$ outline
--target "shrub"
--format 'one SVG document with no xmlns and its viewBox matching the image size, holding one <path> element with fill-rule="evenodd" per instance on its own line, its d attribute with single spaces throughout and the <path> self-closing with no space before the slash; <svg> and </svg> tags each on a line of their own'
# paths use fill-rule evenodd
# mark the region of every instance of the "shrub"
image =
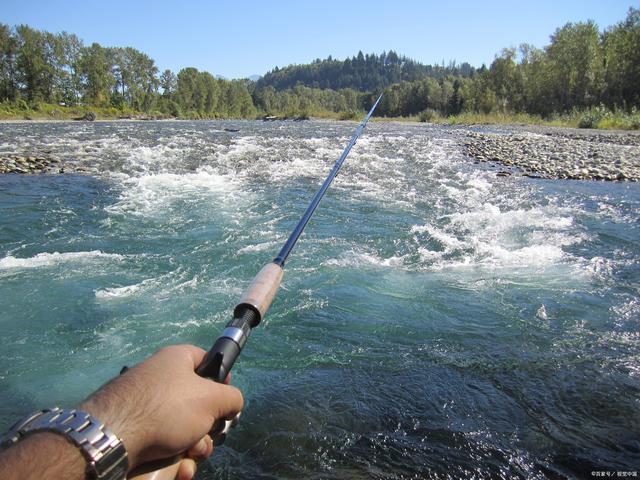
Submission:
<svg viewBox="0 0 640 480">
<path fill-rule="evenodd" d="M 599 123 L 604 120 L 608 120 L 612 118 L 612 112 L 602 105 L 588 108 L 587 110 L 581 113 L 577 113 L 578 117 L 578 128 L 598 128 Z"/>
<path fill-rule="evenodd" d="M 580 117 L 578 121 L 578 128 L 595 128 L 598 123 L 601 119 L 601 118 L 595 115 L 590 112 L 584 112 Z"/>
<path fill-rule="evenodd" d="M 427 108 L 419 114 L 419 121 L 425 123 L 425 122 L 429 122 L 430 123 L 439 118 L 439 116 L 438 112 L 433 109 L 429 108 Z"/>
<path fill-rule="evenodd" d="M 622 123 L 624 128 L 637 130 L 640 129 L 640 111 L 634 107 L 629 115 L 625 116 Z"/>
<path fill-rule="evenodd" d="M 359 117 L 358 113 L 353 110 L 349 110 L 347 111 L 340 112 L 339 116 L 339 120 L 351 120 L 358 119 Z"/>
</svg>

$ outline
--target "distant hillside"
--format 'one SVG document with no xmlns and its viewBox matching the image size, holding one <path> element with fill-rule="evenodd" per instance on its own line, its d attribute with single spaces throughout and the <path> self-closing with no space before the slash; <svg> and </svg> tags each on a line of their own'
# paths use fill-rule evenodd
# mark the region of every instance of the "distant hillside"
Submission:
<svg viewBox="0 0 640 480">
<path fill-rule="evenodd" d="M 330 56 L 324 60 L 317 59 L 313 63 L 305 65 L 293 65 L 279 69 L 277 67 L 263 76 L 255 83 L 258 89 L 270 86 L 279 91 L 287 90 L 299 84 L 312 88 L 331 89 L 335 90 L 349 88 L 365 92 L 378 91 L 390 85 L 404 81 L 414 81 L 429 77 L 439 79 L 449 75 L 467 77 L 472 75 L 474 68 L 466 62 L 460 65 L 439 66 L 425 65 L 397 54 L 392 50 L 381 55 L 371 54 L 364 54 L 360 51 L 357 56 L 343 60 L 335 60 Z"/>
</svg>

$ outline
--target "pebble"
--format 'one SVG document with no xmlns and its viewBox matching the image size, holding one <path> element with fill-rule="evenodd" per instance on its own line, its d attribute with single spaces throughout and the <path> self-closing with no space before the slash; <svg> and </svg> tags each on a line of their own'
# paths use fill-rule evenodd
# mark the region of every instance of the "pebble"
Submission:
<svg viewBox="0 0 640 480">
<path fill-rule="evenodd" d="M 464 146 L 465 153 L 476 162 L 494 162 L 511 167 L 517 167 L 524 175 L 532 178 L 621 181 L 640 181 L 640 136 L 637 132 L 577 131 L 570 129 L 554 129 L 539 127 L 521 127 L 512 132 L 496 133 L 472 131 L 467 131 Z M 503 171 L 499 171 L 497 176 L 506 176 Z"/>
<path fill-rule="evenodd" d="M 33 155 L 34 154 L 26 155 L 15 153 L 0 153 L 0 174 L 7 173 L 29 174 L 48 173 L 54 173 L 60 171 L 60 160 L 49 153 Z"/>
</svg>

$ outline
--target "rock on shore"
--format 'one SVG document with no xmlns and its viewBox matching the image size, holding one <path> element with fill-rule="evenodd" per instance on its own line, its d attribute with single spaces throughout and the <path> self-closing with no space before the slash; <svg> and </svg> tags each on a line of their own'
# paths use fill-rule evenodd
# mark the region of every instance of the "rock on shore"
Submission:
<svg viewBox="0 0 640 480">
<path fill-rule="evenodd" d="M 464 146 L 467 155 L 481 162 L 497 162 L 508 167 L 517 167 L 529 176 L 553 179 L 640 181 L 640 135 L 636 133 L 597 131 L 584 131 L 569 129 L 559 129 L 540 127 L 525 127 L 509 133 L 491 133 L 468 131 Z M 508 171 L 501 174 L 508 175 Z"/>
<path fill-rule="evenodd" d="M 64 169 L 59 159 L 50 155 L 26 155 L 15 153 L 0 153 L 0 174 L 5 173 L 33 174 L 40 173 L 63 173 Z"/>
</svg>

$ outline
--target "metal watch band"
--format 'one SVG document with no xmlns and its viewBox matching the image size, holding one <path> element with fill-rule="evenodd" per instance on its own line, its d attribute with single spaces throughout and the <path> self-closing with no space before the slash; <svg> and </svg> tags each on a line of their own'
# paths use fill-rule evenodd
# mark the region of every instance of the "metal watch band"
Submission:
<svg viewBox="0 0 640 480">
<path fill-rule="evenodd" d="M 58 407 L 35 412 L 18 421 L 1 440 L 0 448 L 5 448 L 19 441 L 26 436 L 39 431 L 47 431 L 57 433 L 63 436 L 79 447 L 87 462 L 87 477 L 99 480 L 121 480 L 125 478 L 128 468 L 128 462 L 127 453 L 122 441 L 106 428 L 102 422 L 85 412 L 73 409 L 65 410 Z"/>
</svg>

